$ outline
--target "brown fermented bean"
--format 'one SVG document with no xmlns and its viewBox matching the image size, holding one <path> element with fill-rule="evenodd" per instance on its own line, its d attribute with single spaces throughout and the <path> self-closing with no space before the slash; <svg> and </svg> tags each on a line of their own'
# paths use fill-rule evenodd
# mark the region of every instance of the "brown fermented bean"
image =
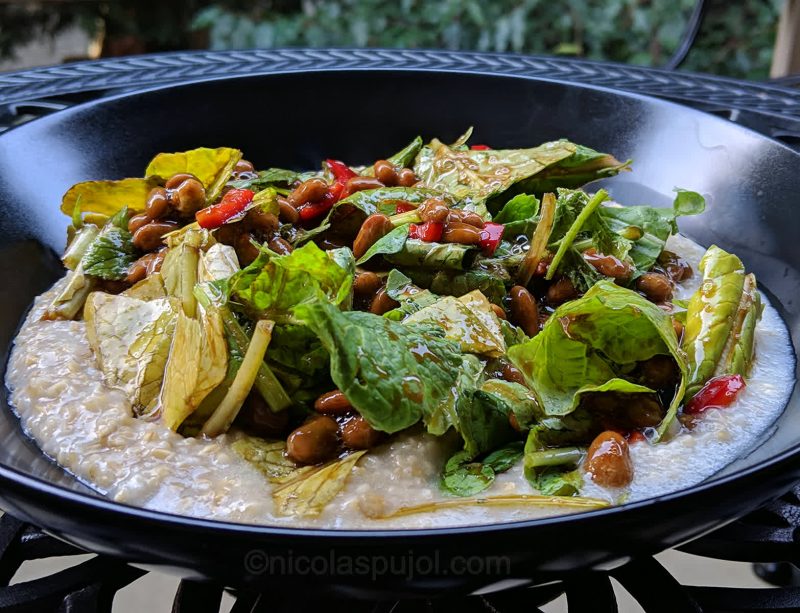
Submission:
<svg viewBox="0 0 800 613">
<path fill-rule="evenodd" d="M 506 321 L 507 317 L 505 310 L 501 307 L 500 306 L 493 303 L 490 304 L 491 308 L 497 317 Z"/>
<path fill-rule="evenodd" d="M 526 385 L 525 379 L 521 371 L 509 362 L 504 362 L 501 372 L 501 378 L 507 381 L 517 383 L 522 385 Z"/>
<path fill-rule="evenodd" d="M 131 264 L 128 271 L 125 281 L 130 284 L 134 284 L 142 280 L 154 272 L 159 271 L 163 262 L 166 253 L 163 249 L 162 251 L 149 253 L 146 254 Z"/>
<path fill-rule="evenodd" d="M 583 253 L 583 258 L 600 273 L 605 276 L 617 279 L 629 279 L 633 272 L 633 267 L 628 263 L 623 261 L 612 255 L 606 255 L 598 252 L 594 249 L 589 249 Z"/>
<path fill-rule="evenodd" d="M 348 180 L 345 187 L 346 193 L 352 193 L 365 190 L 376 189 L 384 187 L 384 184 L 379 180 L 377 178 L 365 176 L 355 176 Z"/>
<path fill-rule="evenodd" d="M 314 403 L 314 408 L 318 413 L 333 415 L 344 415 L 353 412 L 354 409 L 343 393 L 337 389 L 325 393 L 318 397 Z"/>
<path fill-rule="evenodd" d="M 386 292 L 385 288 L 381 288 L 376 294 L 371 303 L 370 308 L 370 312 L 377 315 L 381 315 L 399 306 L 398 302 L 390 297 Z"/>
<path fill-rule="evenodd" d="M 340 248 L 346 246 L 346 244 L 343 240 L 338 237 L 323 236 L 319 238 L 314 239 L 314 241 L 320 249 L 327 250 L 331 250 Z"/>
<path fill-rule="evenodd" d="M 304 204 L 308 202 L 315 202 L 322 198 L 328 189 L 328 185 L 322 178 L 312 178 L 303 182 L 292 191 L 287 197 L 289 203 L 296 207 Z"/>
<path fill-rule="evenodd" d="M 187 178 L 171 191 L 171 203 L 176 210 L 183 216 L 187 217 L 192 216 L 200 209 L 206 205 L 206 193 L 203 184 L 198 180 L 194 178 Z"/>
<path fill-rule="evenodd" d="M 429 198 L 420 205 L 417 210 L 423 222 L 444 222 L 447 218 L 449 213 L 449 209 L 442 199 L 438 198 Z"/>
<path fill-rule="evenodd" d="M 377 160 L 373 166 L 375 178 L 385 185 L 388 186 L 393 186 L 397 185 L 399 180 L 398 171 L 392 163 L 386 160 Z"/>
<path fill-rule="evenodd" d="M 197 180 L 197 177 L 195 175 L 188 173 L 177 173 L 168 179 L 165 184 L 165 188 L 168 190 L 174 189 L 184 181 L 188 179 L 192 179 Z"/>
<path fill-rule="evenodd" d="M 679 342 L 681 341 L 684 333 L 684 324 L 674 317 L 672 320 L 672 325 L 675 332 L 677 338 Z"/>
<path fill-rule="evenodd" d="M 253 262 L 258 256 L 260 252 L 257 246 L 253 244 L 253 236 L 248 232 L 244 232 L 239 234 L 236 238 L 234 246 L 239 262 L 241 266 L 246 266 Z"/>
<path fill-rule="evenodd" d="M 398 171 L 398 178 L 397 182 L 399 186 L 406 187 L 410 187 L 417 183 L 418 180 L 413 170 L 409 168 L 404 168 Z"/>
<path fill-rule="evenodd" d="M 146 201 L 146 214 L 153 220 L 158 219 L 166 215 L 169 210 L 169 201 L 166 189 L 158 187 L 151 190 Z"/>
<path fill-rule="evenodd" d="M 677 365 L 671 356 L 663 355 L 656 355 L 649 359 L 640 363 L 639 368 L 642 384 L 653 389 L 663 389 L 676 383 L 679 373 Z"/>
<path fill-rule="evenodd" d="M 570 280 L 566 277 L 562 277 L 549 286 L 546 295 L 548 304 L 552 306 L 558 305 L 577 297 L 578 293 Z"/>
<path fill-rule="evenodd" d="M 248 211 L 244 219 L 251 228 L 267 234 L 271 234 L 277 232 L 279 225 L 278 219 L 274 214 L 263 211 L 260 207 L 256 206 Z"/>
<path fill-rule="evenodd" d="M 615 431 L 604 431 L 594 439 L 589 448 L 585 466 L 586 471 L 590 473 L 592 480 L 599 485 L 605 487 L 624 487 L 632 481 L 633 475 L 633 466 L 630 456 L 628 444 L 624 437 Z"/>
<path fill-rule="evenodd" d="M 283 255 L 289 254 L 294 250 L 290 243 L 281 237 L 277 236 L 268 241 L 268 248 L 277 253 Z"/>
<path fill-rule="evenodd" d="M 352 250 L 356 259 L 360 258 L 376 242 L 391 231 L 393 227 L 391 220 L 385 215 L 377 213 L 366 218 L 359 231 L 354 241 Z"/>
<path fill-rule="evenodd" d="M 656 399 L 656 398 L 646 394 L 631 394 L 626 403 L 625 420 L 625 429 L 637 429 L 657 426 L 662 420 L 664 416 L 664 410 L 662 406 Z"/>
<path fill-rule="evenodd" d="M 299 216 L 299 214 L 295 208 L 285 198 L 278 198 L 277 200 L 279 207 L 279 219 L 284 222 L 292 224 L 297 223 Z"/>
<path fill-rule="evenodd" d="M 226 245 L 235 246 L 236 240 L 243 231 L 244 229 L 241 224 L 237 223 L 225 224 L 216 229 L 214 233 L 214 236 L 217 241 Z"/>
<path fill-rule="evenodd" d="M 153 220 L 147 213 L 141 213 L 130 217 L 128 224 L 128 232 L 134 233 L 140 228 Z"/>
<path fill-rule="evenodd" d="M 138 228 L 133 234 L 132 241 L 135 247 L 142 251 L 151 251 L 162 245 L 162 237 L 166 234 L 175 230 L 178 228 L 178 223 L 171 221 L 152 221 Z"/>
<path fill-rule="evenodd" d="M 648 272 L 640 276 L 636 281 L 636 289 L 643 293 L 647 298 L 653 302 L 663 302 L 669 300 L 672 295 L 672 287 L 668 278 L 663 274 L 652 272 Z"/>
<path fill-rule="evenodd" d="M 462 216 L 460 221 L 467 224 L 475 227 L 481 229 L 485 226 L 484 221 L 477 213 L 471 212 L 464 212 Z"/>
<path fill-rule="evenodd" d="M 244 159 L 240 159 L 236 164 L 234 168 L 234 173 L 252 172 L 256 171 L 255 170 L 254 165 L 249 161 Z"/>
<path fill-rule="evenodd" d="M 353 284 L 353 291 L 356 296 L 361 297 L 366 297 L 373 296 L 378 290 L 382 284 L 381 278 L 376 273 L 367 271 L 365 271 L 356 273 Z"/>
<path fill-rule="evenodd" d="M 356 450 L 372 448 L 381 441 L 383 437 L 382 433 L 372 428 L 366 420 L 362 416 L 358 415 L 346 420 L 342 426 L 341 431 L 341 439 L 345 447 Z"/>
<path fill-rule="evenodd" d="M 539 319 L 538 306 L 535 298 L 529 291 L 520 285 L 517 285 L 512 287 L 509 293 L 510 301 L 510 309 L 511 321 L 518 326 L 529 336 L 535 336 L 539 331 Z"/>
<path fill-rule="evenodd" d="M 693 271 L 689 263 L 675 253 L 665 250 L 659 255 L 658 260 L 659 264 L 673 281 L 678 282 L 684 281 L 693 275 Z"/>
<path fill-rule="evenodd" d="M 289 411 L 285 410 L 277 412 L 272 411 L 262 397 L 257 391 L 251 391 L 236 419 L 236 425 L 241 427 L 249 433 L 258 436 L 268 438 L 278 438 L 285 434 L 288 426 L 289 416 Z"/>
<path fill-rule="evenodd" d="M 327 416 L 319 415 L 295 429 L 287 438 L 287 456 L 299 464 L 316 464 L 332 458 L 336 455 L 339 443 L 338 436 L 338 425 L 335 420 Z"/>
<path fill-rule="evenodd" d="M 444 228 L 442 239 L 443 242 L 456 243 L 472 245 L 480 243 L 480 232 L 475 226 L 460 222 L 452 222 L 448 220 Z"/>
</svg>

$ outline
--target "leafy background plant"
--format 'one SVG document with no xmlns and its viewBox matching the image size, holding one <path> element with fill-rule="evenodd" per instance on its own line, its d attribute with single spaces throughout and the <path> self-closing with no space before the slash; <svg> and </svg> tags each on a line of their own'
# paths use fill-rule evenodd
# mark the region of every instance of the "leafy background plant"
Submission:
<svg viewBox="0 0 800 613">
<path fill-rule="evenodd" d="M 121 0 L 108 2 L 0 3 L 0 57 L 12 55 L 16 45 L 43 33 L 48 35 L 76 21 L 88 30 L 105 32 L 104 54 L 208 47 L 215 49 L 269 48 L 295 46 L 322 46 L 456 49 L 565 55 L 657 66 L 663 64 L 676 49 L 696 0 L 569 0 L 561 3 L 548 0 L 317 0 L 187 0 L 168 2 L 152 0 Z M 750 78 L 767 77 L 782 0 L 751 0 L 736 2 L 709 0 L 709 11 L 703 27 L 683 69 Z"/>
</svg>

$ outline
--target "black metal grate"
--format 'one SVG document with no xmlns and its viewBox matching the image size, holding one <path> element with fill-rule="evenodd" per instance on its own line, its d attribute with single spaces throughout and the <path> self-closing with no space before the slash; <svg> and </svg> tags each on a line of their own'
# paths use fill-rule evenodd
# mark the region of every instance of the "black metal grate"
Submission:
<svg viewBox="0 0 800 613">
<path fill-rule="evenodd" d="M 576 60 L 525 56 L 415 51 L 279 50 L 263 51 L 177 53 L 89 62 L 0 75 L 0 130 L 79 102 L 119 92 L 197 79 L 304 70 L 364 68 L 490 71 L 603 86 L 675 100 L 720 116 L 800 149 L 800 91 L 768 84 L 748 83 L 723 78 Z M 759 589 L 683 586 L 654 558 L 636 559 L 612 571 L 575 575 L 544 585 L 514 589 L 486 596 L 448 597 L 440 600 L 375 602 L 367 600 L 324 600 L 311 594 L 261 594 L 234 592 L 233 613 L 245 613 L 320 610 L 330 613 L 445 611 L 477 612 L 532 611 L 565 594 L 569 611 L 615 612 L 619 609 L 611 580 L 617 580 L 646 612 L 771 612 L 800 610 L 800 549 L 800 487 L 744 518 L 681 548 L 686 552 L 717 559 L 752 562 L 758 575 L 776 587 Z M 73 613 L 112 611 L 114 595 L 146 572 L 100 555 L 44 578 L 10 585 L 13 576 L 25 561 L 86 554 L 6 515 L 0 519 L 0 612 Z M 205 613 L 219 610 L 224 586 L 183 580 L 170 607 L 173 612 Z M 159 610 L 170 611 L 169 602 Z"/>
<path fill-rule="evenodd" d="M 682 585 L 654 558 L 635 559 L 614 570 L 577 574 L 548 584 L 514 589 L 489 595 L 449 597 L 431 600 L 387 601 L 322 599 L 312 593 L 262 594 L 246 592 L 231 592 L 235 599 L 233 613 L 274 613 L 324 610 L 328 613 L 402 613 L 423 610 L 431 612 L 458 610 L 465 613 L 478 612 L 532 611 L 565 594 L 569 612 L 616 613 L 618 606 L 611 579 L 618 581 L 646 612 L 696 613 L 800 611 L 800 588 L 793 585 L 800 571 L 787 561 L 798 559 L 798 550 L 793 537 L 800 528 L 800 487 L 779 500 L 748 516 L 685 547 L 684 551 L 717 559 L 760 562 L 768 559 L 782 562 L 761 566 L 759 574 L 777 587 L 754 589 Z M 5 514 L 0 521 L 0 613 L 107 613 L 113 611 L 113 598 L 117 591 L 142 577 L 145 572 L 118 561 L 96 556 L 71 568 L 33 581 L 9 585 L 10 580 L 23 562 L 54 556 L 77 556 L 85 553 Z M 161 611 L 177 613 L 209 613 L 219 611 L 224 587 L 219 585 L 184 580 L 180 584 L 172 603 L 165 602 Z"/>
</svg>

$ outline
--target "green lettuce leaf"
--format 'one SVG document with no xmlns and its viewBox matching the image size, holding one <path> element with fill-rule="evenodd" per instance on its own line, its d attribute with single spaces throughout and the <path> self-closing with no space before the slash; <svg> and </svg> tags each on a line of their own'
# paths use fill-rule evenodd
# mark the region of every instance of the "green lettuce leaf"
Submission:
<svg viewBox="0 0 800 613">
<path fill-rule="evenodd" d="M 393 253 L 384 254 L 385 259 L 396 266 L 423 268 L 435 270 L 452 270 L 461 271 L 469 269 L 479 253 L 478 249 L 472 246 L 455 243 L 444 243 L 426 242 L 419 239 L 406 239 L 401 249 Z"/>
<path fill-rule="evenodd" d="M 477 202 L 486 200 L 504 192 L 516 184 L 520 192 L 531 194 L 540 194 L 544 191 L 552 191 L 553 186 L 577 187 L 597 178 L 613 175 L 626 168 L 628 164 L 621 164 L 611 156 L 563 140 L 546 143 L 531 149 L 483 150 L 462 149 L 457 146 L 448 146 L 435 139 L 427 146 L 422 148 L 417 157 L 414 167 L 415 172 L 424 186 L 451 193 L 459 201 Z"/>
<path fill-rule="evenodd" d="M 440 435 L 456 422 L 455 407 L 461 392 L 466 363 L 456 343 L 444 338 L 444 331 L 436 326 L 401 324 L 373 314 L 361 312 L 342 312 L 327 302 L 318 301 L 299 305 L 295 310 L 296 316 L 315 332 L 330 356 L 330 374 L 335 384 L 373 428 L 390 433 L 402 430 L 422 420 Z"/>
<path fill-rule="evenodd" d="M 327 352 L 311 329 L 305 326 L 296 324 L 285 324 L 276 326 L 268 349 L 267 356 L 269 362 L 277 364 L 281 367 L 300 374 L 306 382 L 312 382 L 323 374 L 327 374 L 329 363 L 329 357 Z"/>
<path fill-rule="evenodd" d="M 485 490 L 491 486 L 497 475 L 510 469 L 523 456 L 523 443 L 519 440 L 508 444 L 487 455 L 482 461 L 475 461 L 469 457 L 469 453 L 462 450 L 453 455 L 446 463 L 441 480 L 442 489 L 457 496 L 471 496 Z"/>
<path fill-rule="evenodd" d="M 672 209 L 641 206 L 615 207 L 601 207 L 598 213 L 612 232 L 630 241 L 631 245 L 628 254 L 639 274 L 650 270 L 663 250 L 666 242 L 670 235 L 678 232 L 676 220 L 678 216 L 697 215 L 705 210 L 705 199 L 698 193 L 684 190 L 678 190 Z"/>
<path fill-rule="evenodd" d="M 727 374 L 747 375 L 753 356 L 755 326 L 761 315 L 762 306 L 754 275 L 746 273 L 744 265 L 737 256 L 712 245 L 700 261 L 699 268 L 704 280 L 689 301 L 686 314 L 686 327 L 682 345 L 687 354 L 688 368 L 687 398 L 693 396 L 712 377 Z"/>
<path fill-rule="evenodd" d="M 137 258 L 137 251 L 132 242 L 132 235 L 127 229 L 129 215 L 127 208 L 123 208 L 114 215 L 90 244 L 80 261 L 84 274 L 108 280 L 120 280 L 126 277 L 130 266 Z"/>
<path fill-rule="evenodd" d="M 441 326 L 445 331 L 445 337 L 459 343 L 462 352 L 492 357 L 499 357 L 505 354 L 506 347 L 499 319 L 492 309 L 488 300 L 480 291 L 476 290 L 458 298 L 446 296 L 406 317 L 403 323 L 427 323 Z"/>
<path fill-rule="evenodd" d="M 536 225 L 536 219 L 539 212 L 540 204 L 539 199 L 532 195 L 524 194 L 518 194 L 506 203 L 503 207 L 494 217 L 493 221 L 505 225 L 504 237 L 524 235 L 523 236 L 530 237 Z"/>
<path fill-rule="evenodd" d="M 678 346 L 669 316 L 637 293 L 620 287 L 609 281 L 600 281 L 581 298 L 564 304 L 555 311 L 539 334 L 528 341 L 511 347 L 507 355 L 521 371 L 541 400 L 544 413 L 549 416 L 563 416 L 571 413 L 579 406 L 581 394 L 593 391 L 653 392 L 648 388 L 625 381 L 622 377 L 636 363 L 658 355 L 672 355 L 680 371 L 682 379 L 659 431 L 663 435 L 673 422 L 685 389 L 687 369 L 683 353 Z"/>
<path fill-rule="evenodd" d="M 409 225 L 405 224 L 397 227 L 374 243 L 362 256 L 355 264 L 361 265 L 376 255 L 388 255 L 397 253 L 403 249 L 408 238 Z"/>
<path fill-rule="evenodd" d="M 321 299 L 337 305 L 349 299 L 353 278 L 352 271 L 344 268 L 336 261 L 341 255 L 330 255 L 312 243 L 308 243 L 286 255 L 279 255 L 263 250 L 254 262 L 228 279 L 226 284 L 232 303 L 241 307 L 250 313 L 281 323 L 293 323 L 292 311 L 298 306 Z"/>
<path fill-rule="evenodd" d="M 475 290 L 479 290 L 493 303 L 501 305 L 506 295 L 506 283 L 510 283 L 510 277 L 505 270 L 489 271 L 475 268 L 463 271 L 453 270 L 439 270 L 416 268 L 404 268 L 405 273 L 419 286 L 428 289 L 435 294 L 460 296 Z"/>
</svg>

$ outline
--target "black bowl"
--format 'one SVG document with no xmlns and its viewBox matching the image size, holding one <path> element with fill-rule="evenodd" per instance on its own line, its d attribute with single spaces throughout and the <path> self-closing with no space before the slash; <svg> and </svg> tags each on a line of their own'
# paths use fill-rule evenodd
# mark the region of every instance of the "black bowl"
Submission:
<svg viewBox="0 0 800 613">
<path fill-rule="evenodd" d="M 613 91 L 516 76 L 426 70 L 424 56 L 407 55 L 406 70 L 359 69 L 360 54 L 353 53 L 346 71 L 305 71 L 201 82 L 116 97 L 82 105 L 30 123 L 0 136 L 0 266 L 4 297 L 0 304 L 0 345 L 5 363 L 15 330 L 32 300 L 62 273 L 58 258 L 67 221 L 57 210 L 62 193 L 76 181 L 139 175 L 154 153 L 203 146 L 231 145 L 241 148 L 257 166 L 313 167 L 325 156 L 365 163 L 395 150 L 417 134 L 452 139 L 473 124 L 475 141 L 502 147 L 524 146 L 563 137 L 633 160 L 635 172 L 604 182 L 614 198 L 626 204 L 670 205 L 676 185 L 706 194 L 708 212 L 682 222 L 682 230 L 695 240 L 735 251 L 766 287 L 785 318 L 796 347 L 800 341 L 800 255 L 795 200 L 800 190 L 800 156 L 787 147 L 723 120 L 667 102 Z M 24 435 L 8 407 L 5 389 L 0 417 L 0 501 L 8 511 L 78 545 L 146 565 L 173 569 L 191 576 L 213 577 L 233 585 L 254 584 L 276 588 L 304 585 L 347 592 L 354 588 L 384 593 L 465 592 L 510 577 L 541 580 L 551 573 L 615 564 L 634 555 L 651 553 L 685 542 L 746 513 L 790 487 L 800 476 L 800 399 L 795 391 L 785 412 L 759 448 L 705 483 L 660 498 L 578 515 L 479 527 L 375 532 L 292 529 L 230 524 L 175 516 L 109 502 L 81 485 L 44 457 Z M 261 552 L 283 562 L 264 573 Z M 459 572 L 450 563 L 465 555 L 474 565 Z M 316 568 L 297 563 L 305 555 L 318 556 Z"/>
</svg>

